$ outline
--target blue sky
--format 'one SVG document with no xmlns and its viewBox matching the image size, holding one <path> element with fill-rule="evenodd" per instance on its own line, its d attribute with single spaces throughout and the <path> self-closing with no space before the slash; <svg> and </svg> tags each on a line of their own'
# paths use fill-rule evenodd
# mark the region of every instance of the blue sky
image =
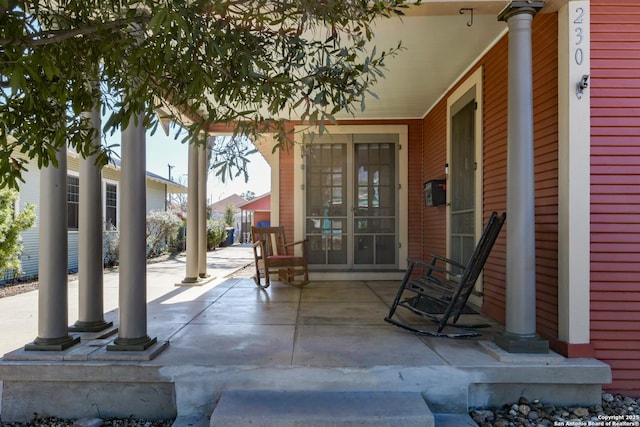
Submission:
<svg viewBox="0 0 640 427">
<path fill-rule="evenodd" d="M 168 165 L 172 165 L 171 176 L 174 181 L 186 183 L 188 168 L 188 145 L 181 143 L 182 135 L 175 139 L 175 129 L 171 129 L 170 136 L 165 135 L 160 127 L 153 136 L 147 131 L 146 149 L 147 155 L 147 170 L 167 178 L 169 171 Z M 251 161 L 248 167 L 249 180 L 246 184 L 242 176 L 238 177 L 231 181 L 221 182 L 210 170 L 207 186 L 207 197 L 212 203 L 229 196 L 252 190 L 257 196 L 270 192 L 270 168 L 261 155 L 257 153 L 250 156 Z M 107 138 L 108 144 L 120 144 L 120 135 L 117 133 Z"/>
</svg>

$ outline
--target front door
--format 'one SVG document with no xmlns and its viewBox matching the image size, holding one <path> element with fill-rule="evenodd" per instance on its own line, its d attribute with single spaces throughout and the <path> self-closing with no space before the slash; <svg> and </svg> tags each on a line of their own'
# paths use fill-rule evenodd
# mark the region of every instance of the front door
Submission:
<svg viewBox="0 0 640 427">
<path fill-rule="evenodd" d="M 364 135 L 342 135 L 338 138 L 316 137 L 310 146 L 305 167 L 306 206 L 305 211 L 305 235 L 309 240 L 308 261 L 317 268 L 358 270 L 363 269 L 398 269 L 398 237 L 397 163 L 398 137 L 394 134 L 368 134 Z"/>
</svg>

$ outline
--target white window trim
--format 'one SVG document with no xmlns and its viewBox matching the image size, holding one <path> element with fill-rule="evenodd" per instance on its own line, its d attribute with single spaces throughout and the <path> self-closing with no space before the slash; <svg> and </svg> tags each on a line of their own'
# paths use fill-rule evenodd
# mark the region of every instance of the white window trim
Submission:
<svg viewBox="0 0 640 427">
<path fill-rule="evenodd" d="M 67 170 L 67 177 L 72 176 L 78 178 L 79 186 L 81 185 L 79 171 L 69 170 Z M 73 234 L 77 234 L 79 231 L 79 227 L 75 229 L 70 229 L 68 225 L 68 217 L 67 219 L 67 232 Z M 78 207 L 78 216 L 80 212 L 80 202 L 79 200 Z M 68 199 L 68 187 L 66 193 L 67 201 Z M 78 195 L 79 197 L 79 192 Z"/>
<path fill-rule="evenodd" d="M 475 153 L 476 165 L 475 188 L 475 222 L 476 242 L 479 237 L 484 227 L 483 220 L 483 214 L 484 210 L 483 201 L 483 101 L 483 67 L 481 66 L 460 84 L 460 85 L 447 99 L 446 163 L 450 165 L 451 159 L 451 138 L 452 108 L 456 102 L 472 91 L 476 91 L 474 97 L 477 104 L 475 115 Z M 449 258 L 451 255 L 450 241 L 451 225 L 449 220 L 450 216 L 451 195 L 449 191 L 446 191 L 446 253 Z M 476 305 L 480 306 L 482 302 L 481 297 L 472 294 L 470 297 L 470 302 Z M 475 290 L 481 292 L 483 288 L 483 278 L 481 273 L 476 283 Z M 447 188 L 449 185 L 449 177 L 447 174 Z"/>
<path fill-rule="evenodd" d="M 120 222 L 120 185 L 119 181 L 108 179 L 103 179 L 102 186 L 102 223 L 103 231 L 106 231 L 106 208 L 107 210 L 106 201 L 106 188 L 107 184 L 114 185 L 116 186 L 116 230 L 120 229 L 119 228 Z"/>
</svg>

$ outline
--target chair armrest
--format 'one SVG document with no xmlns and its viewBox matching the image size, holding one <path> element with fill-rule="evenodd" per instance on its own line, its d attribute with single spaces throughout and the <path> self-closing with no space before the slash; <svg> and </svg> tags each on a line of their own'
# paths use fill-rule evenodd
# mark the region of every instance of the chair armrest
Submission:
<svg viewBox="0 0 640 427">
<path fill-rule="evenodd" d="M 434 271 L 446 274 L 457 278 L 461 278 L 461 274 L 453 271 L 449 269 L 440 267 L 435 264 L 435 260 L 430 263 L 426 263 L 422 261 L 413 259 L 408 259 L 410 266 L 411 264 L 419 266 L 425 269 L 431 271 L 427 274 L 430 274 Z M 454 261 L 453 265 L 458 266 Z"/>
<path fill-rule="evenodd" d="M 290 247 L 301 244 L 306 244 L 308 241 L 308 239 L 303 239 L 305 240 L 302 240 L 286 244 L 285 243 L 285 247 Z"/>
<path fill-rule="evenodd" d="M 461 269 L 465 269 L 467 267 L 466 266 L 454 260 L 435 254 L 430 254 L 432 257 L 434 264 L 436 259 L 437 260 L 438 260 L 447 264 L 448 264 L 452 265 Z"/>
<path fill-rule="evenodd" d="M 255 260 L 262 259 L 262 255 L 264 254 L 264 243 L 262 240 L 258 240 L 252 244 L 252 247 L 254 255 Z"/>
<path fill-rule="evenodd" d="M 307 252 L 307 247 L 308 239 L 303 239 L 305 240 L 302 240 L 286 244 L 285 245 L 285 250 L 290 247 L 292 248 L 297 245 L 302 245 L 302 255 L 306 260 Z"/>
</svg>

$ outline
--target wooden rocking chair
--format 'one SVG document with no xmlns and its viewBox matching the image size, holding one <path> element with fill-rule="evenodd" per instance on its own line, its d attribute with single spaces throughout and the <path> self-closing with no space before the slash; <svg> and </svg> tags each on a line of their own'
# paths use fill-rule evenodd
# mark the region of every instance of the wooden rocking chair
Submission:
<svg viewBox="0 0 640 427">
<path fill-rule="evenodd" d="M 270 275 L 274 273 L 278 273 L 280 279 L 286 283 L 293 286 L 302 287 L 309 283 L 307 260 L 307 240 L 298 241 L 293 243 L 287 244 L 285 238 L 283 227 L 252 227 L 252 235 L 254 240 L 253 247 L 256 271 L 254 278 L 256 285 L 261 288 L 265 289 L 270 286 Z M 302 256 L 298 256 L 294 255 L 294 247 L 301 244 L 302 252 Z M 261 277 L 264 277 L 264 284 L 261 283 Z M 302 279 L 295 279 L 301 275 Z"/>
<path fill-rule="evenodd" d="M 450 333 L 444 333 L 443 329 L 448 325 L 456 326 L 460 328 L 477 328 L 489 325 L 458 325 L 457 321 L 465 308 L 469 297 L 481 272 L 506 218 L 506 212 L 499 216 L 493 212 L 471 256 L 465 266 L 456 262 L 438 255 L 433 255 L 430 264 L 409 258 L 409 265 L 388 315 L 384 320 L 392 324 L 419 334 L 434 336 L 459 337 L 471 337 L 481 335 L 473 331 L 466 331 Z M 420 329 L 405 322 L 392 318 L 398 308 L 403 308 L 437 323 L 437 330 L 433 331 Z M 417 266 L 423 273 L 417 276 L 414 270 Z M 454 319 L 449 323 L 450 318 Z"/>
</svg>

